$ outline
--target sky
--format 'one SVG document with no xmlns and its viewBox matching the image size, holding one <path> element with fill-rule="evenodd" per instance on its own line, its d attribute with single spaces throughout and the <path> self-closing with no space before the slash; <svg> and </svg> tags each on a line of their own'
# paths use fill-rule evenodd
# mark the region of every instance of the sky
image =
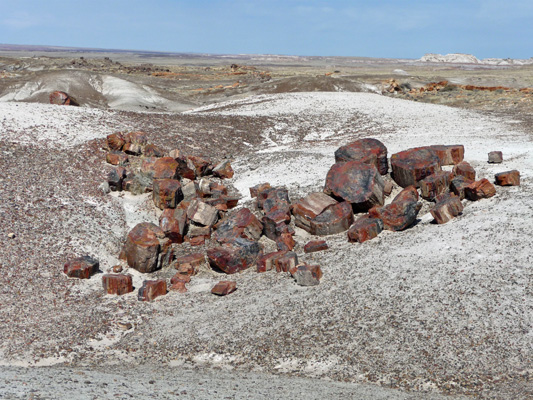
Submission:
<svg viewBox="0 0 533 400">
<path fill-rule="evenodd" d="M 121 49 L 222 54 L 269 54 L 368 57 L 419 58 L 427 53 L 468 53 L 480 58 L 533 58 L 533 0 L 328 0 L 187 0 L 60 0 L 0 0 L 0 44 L 45 45 L 112 49 Z"/>
</svg>

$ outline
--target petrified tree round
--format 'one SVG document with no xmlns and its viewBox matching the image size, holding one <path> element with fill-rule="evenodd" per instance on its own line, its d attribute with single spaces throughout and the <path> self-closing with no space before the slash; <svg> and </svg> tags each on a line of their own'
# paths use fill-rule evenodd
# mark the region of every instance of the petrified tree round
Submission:
<svg viewBox="0 0 533 400">
<path fill-rule="evenodd" d="M 128 234 L 124 249 L 128 265 L 140 272 L 147 273 L 151 272 L 157 269 L 158 265 L 158 258 L 160 250 L 160 245 L 159 238 L 164 238 L 164 233 L 157 225 L 150 223 L 139 223 Z"/>
<path fill-rule="evenodd" d="M 361 139 L 341 147 L 335 151 L 335 161 L 337 162 L 358 161 L 366 164 L 373 165 L 377 168 L 381 175 L 386 175 L 388 171 L 387 149 L 383 143 L 376 139 L 370 138 L 364 138 L 366 139 Z"/>
<path fill-rule="evenodd" d="M 414 148 L 391 155 L 391 163 L 393 178 L 397 184 L 404 188 L 411 185 L 418 186 L 418 182 L 427 176 L 431 175 L 440 170 L 440 160 L 434 151 L 428 148 Z"/>
<path fill-rule="evenodd" d="M 356 161 L 350 161 L 343 163 L 337 163 L 332 166 L 327 175 L 324 191 L 325 193 L 334 197 L 351 203 L 354 211 L 365 211 L 377 205 L 382 205 L 384 201 L 384 182 L 376 168 L 373 166 Z"/>
</svg>

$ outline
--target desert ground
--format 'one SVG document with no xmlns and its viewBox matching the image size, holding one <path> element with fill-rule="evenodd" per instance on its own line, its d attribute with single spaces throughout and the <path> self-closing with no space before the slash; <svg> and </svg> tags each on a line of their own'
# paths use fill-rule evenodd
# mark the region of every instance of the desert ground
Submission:
<svg viewBox="0 0 533 400">
<path fill-rule="evenodd" d="M 3 398 L 192 398 L 388 398 L 407 399 L 474 398 L 533 399 L 533 272 L 531 267 L 533 190 L 533 66 L 527 63 L 505 64 L 327 57 L 177 55 L 153 53 L 2 46 L 0 50 L 0 219 L 2 230 L 0 237 L 0 393 Z M 363 243 L 348 243 L 346 233 L 317 237 L 295 227 L 296 252 L 301 261 L 320 265 L 324 275 L 317 287 L 299 287 L 289 275 L 270 271 L 259 275 L 253 268 L 229 277 L 206 266 L 187 285 L 187 293 L 170 292 L 149 303 L 138 301 L 136 291 L 122 296 L 106 295 L 102 288 L 102 275 L 121 262 L 118 258 L 128 232 L 139 222 L 157 222 L 161 211 L 154 207 L 151 194 L 107 193 L 101 189 L 112 166 L 106 163 L 105 136 L 118 131 L 145 131 L 149 141 L 166 150 L 230 161 L 236 175 L 223 183 L 241 198 L 238 207 L 256 208 L 248 188 L 263 182 L 286 187 L 292 200 L 322 189 L 337 148 L 360 138 L 375 138 L 386 144 L 389 155 L 409 148 L 437 144 L 461 144 L 478 177 L 493 180 L 496 173 L 514 169 L 520 170 L 521 186 L 499 187 L 496 196 L 475 202 L 463 200 L 463 213 L 444 225 L 435 224 L 425 201 L 414 226 L 402 232 L 383 231 L 377 238 Z M 62 271 L 66 260 L 87 254 L 100 260 L 100 272 L 86 280 L 68 279 Z M 81 107 L 50 105 L 47 96 L 56 89 L 75 96 Z M 170 279 L 176 271 L 166 268 L 149 275 L 130 269 L 136 289 L 153 277 Z M 217 298 L 209 290 L 224 278 L 237 281 L 237 292 Z M 302 245 L 319 237 L 327 241 L 329 250 L 306 254 Z M 187 242 L 175 247 L 178 255 L 204 251 L 215 244 L 191 247 Z M 487 153 L 495 150 L 503 152 L 503 164 L 488 164 Z M 446 90 L 426 90 L 431 83 L 447 81 Z M 275 243 L 263 237 L 264 250 L 275 251 Z"/>
</svg>

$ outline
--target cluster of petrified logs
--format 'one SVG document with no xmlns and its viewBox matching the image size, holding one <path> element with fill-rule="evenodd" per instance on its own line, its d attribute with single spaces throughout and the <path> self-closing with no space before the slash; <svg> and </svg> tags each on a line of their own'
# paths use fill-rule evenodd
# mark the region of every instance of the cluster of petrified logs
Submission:
<svg viewBox="0 0 533 400">
<path fill-rule="evenodd" d="M 460 145 L 440 145 L 415 148 L 393 154 L 390 159 L 392 181 L 387 177 L 389 166 L 386 147 L 377 139 L 361 139 L 340 148 L 335 153 L 335 163 L 327 174 L 323 191 L 312 193 L 291 203 L 288 190 L 265 183 L 250 188 L 250 196 L 255 199 L 255 209 L 243 208 L 231 213 L 227 211 L 237 205 L 238 198 L 228 196 L 226 187 L 204 176 L 212 175 L 221 179 L 234 176 L 229 162 L 214 164 L 209 160 L 198 157 L 186 157 L 175 151 L 165 157 L 140 139 L 143 135 L 137 132 L 124 135 L 116 134 L 107 137 L 111 156 L 119 156 L 122 165 L 134 146 L 136 155 L 145 154 L 140 173 L 148 174 L 152 183 L 144 189 L 152 191 L 154 204 L 163 210 L 158 225 L 147 223 L 138 224 L 128 234 L 121 257 L 133 269 L 145 273 L 168 267 L 175 267 L 177 272 L 170 282 L 170 289 L 186 292 L 185 286 L 207 260 L 212 268 L 230 275 L 254 267 L 259 273 L 273 270 L 290 273 L 301 286 L 317 285 L 323 274 L 319 266 L 300 263 L 295 252 L 294 225 L 314 235 L 323 236 L 347 232 L 348 241 L 361 243 L 379 235 L 382 230 L 401 231 L 413 225 L 422 206 L 420 198 L 435 203 L 430 211 L 436 223 L 443 224 L 463 212 L 463 198 L 473 201 L 494 196 L 495 186 L 485 178 L 476 180 L 476 171 L 464 159 L 464 147 Z M 122 274 L 106 274 L 102 280 L 108 293 L 122 294 L 131 291 L 131 276 Z M 139 300 L 150 300 L 167 292 L 166 280 L 147 281 L 139 291 Z M 94 260 L 79 259 L 64 266 L 68 276 L 89 277 L 94 269 Z M 193 246 L 205 243 L 206 239 L 211 239 L 206 253 L 197 253 L 177 259 L 174 254 L 175 246 L 187 241 Z M 495 175 L 495 182 L 500 185 L 520 185 L 520 174 L 515 170 Z M 222 281 L 213 289 L 213 293 L 224 295 L 235 290 L 235 282 Z M 325 250 L 328 246 L 324 240 L 313 240 L 304 247 L 305 252 Z M 277 251 L 266 254 L 260 240 L 263 235 L 276 243 Z M 128 188 L 131 177 L 115 184 L 110 174 L 109 184 L 119 190 Z M 490 152 L 489 163 L 502 163 L 502 152 Z M 394 182 L 403 189 L 389 203 L 385 201 L 394 188 Z M 153 167 L 146 167 L 148 161 Z"/>
</svg>

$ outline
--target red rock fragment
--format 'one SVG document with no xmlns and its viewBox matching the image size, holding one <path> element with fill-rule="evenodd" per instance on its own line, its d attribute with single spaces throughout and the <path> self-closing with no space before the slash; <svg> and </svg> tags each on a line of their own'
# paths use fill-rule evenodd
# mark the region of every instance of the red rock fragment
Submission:
<svg viewBox="0 0 533 400">
<path fill-rule="evenodd" d="M 234 176 L 234 172 L 229 161 L 224 161 L 215 166 L 213 170 L 213 175 L 222 179 L 230 179 Z"/>
<path fill-rule="evenodd" d="M 205 240 L 211 237 L 211 226 L 200 226 L 193 224 L 189 224 L 189 230 L 187 235 L 189 242 L 192 246 L 196 246 L 205 244 Z"/>
<path fill-rule="evenodd" d="M 186 256 L 176 258 L 175 264 L 175 268 L 182 274 L 192 275 L 196 275 L 202 265 L 206 263 L 205 255 L 202 253 L 193 253 Z"/>
<path fill-rule="evenodd" d="M 270 239 L 275 241 L 284 233 L 289 233 L 289 229 L 290 215 L 288 215 L 286 209 L 276 210 L 271 211 L 265 215 L 262 219 L 263 225 L 264 226 L 263 233 Z"/>
<path fill-rule="evenodd" d="M 342 202 L 329 206 L 319 215 L 310 221 L 310 233 L 314 235 L 321 236 L 334 234 L 346 231 L 354 221 L 354 217 L 351 204 L 347 202 Z"/>
<path fill-rule="evenodd" d="M 214 207 L 207 204 L 203 202 L 198 199 L 191 200 L 191 202 L 187 210 L 187 215 L 190 220 L 202 225 L 207 226 L 213 226 L 216 222 L 218 218 L 218 210 Z"/>
<path fill-rule="evenodd" d="M 183 243 L 186 229 L 187 225 L 187 221 L 186 210 L 181 208 L 171 209 L 169 208 L 164 210 L 160 217 L 159 221 L 159 225 L 166 237 L 170 239 L 172 243 Z"/>
<path fill-rule="evenodd" d="M 307 243 L 304 247 L 304 251 L 305 253 L 309 253 L 321 251 L 326 250 L 329 248 L 325 240 L 312 240 Z"/>
<path fill-rule="evenodd" d="M 139 301 L 152 301 L 159 296 L 166 295 L 167 291 L 167 284 L 165 280 L 151 280 L 143 282 L 143 286 L 139 289 L 138 296 Z"/>
<path fill-rule="evenodd" d="M 106 274 L 102 276 L 103 288 L 107 294 L 122 295 L 133 291 L 132 276 L 128 274 Z"/>
<path fill-rule="evenodd" d="M 453 171 L 454 175 L 458 176 L 462 176 L 475 182 L 476 172 L 475 170 L 468 162 L 464 161 L 454 166 Z"/>
<path fill-rule="evenodd" d="M 187 292 L 186 283 L 181 281 L 178 281 L 172 284 L 171 285 L 169 289 L 171 291 L 176 291 L 180 293 L 185 293 Z"/>
<path fill-rule="evenodd" d="M 189 283 L 191 280 L 190 275 L 186 274 L 182 274 L 181 272 L 177 272 L 171 279 L 170 282 L 172 285 L 178 282 Z"/>
<path fill-rule="evenodd" d="M 488 153 L 488 162 L 491 163 L 502 163 L 503 161 L 503 155 L 501 151 L 492 151 Z"/>
<path fill-rule="evenodd" d="M 374 238 L 378 236 L 383 229 L 383 222 L 381 219 L 368 217 L 369 216 L 364 216 L 357 219 L 347 232 L 348 240 L 350 242 L 357 242 L 362 243 L 366 241 Z"/>
<path fill-rule="evenodd" d="M 460 198 L 460 200 L 464 199 L 465 197 L 465 187 L 466 187 L 473 183 L 474 181 L 460 175 L 458 175 L 453 178 L 450 184 L 450 189 L 454 194 Z"/>
<path fill-rule="evenodd" d="M 180 150 L 178 149 L 174 149 L 170 151 L 169 150 L 168 156 L 173 158 L 176 159 L 182 156 L 182 154 Z"/>
<path fill-rule="evenodd" d="M 138 156 L 142 153 L 142 149 L 141 145 L 134 143 L 125 143 L 123 147 L 123 151 L 127 154 L 131 155 Z"/>
<path fill-rule="evenodd" d="M 111 151 L 106 154 L 106 162 L 113 165 L 123 165 L 127 164 L 129 160 L 127 155 L 125 153 L 118 151 Z"/>
<path fill-rule="evenodd" d="M 437 224 L 443 224 L 447 222 L 460 214 L 463 210 L 463 206 L 459 197 L 454 195 L 450 195 L 441 200 L 437 202 L 434 208 L 429 211 Z"/>
<path fill-rule="evenodd" d="M 119 273 L 123 271 L 123 269 L 121 265 L 116 265 L 112 267 L 112 271 L 115 273 Z"/>
<path fill-rule="evenodd" d="M 418 201 L 418 192 L 414 186 L 410 186 L 401 191 L 390 204 L 383 207 L 375 207 L 369 210 L 369 217 L 378 218 L 383 221 L 383 228 L 392 231 L 400 231 L 408 228 L 415 222 L 419 211 L 420 211 L 421 205 Z"/>
<path fill-rule="evenodd" d="M 385 196 L 387 197 L 391 194 L 394 187 L 393 183 L 389 181 L 386 181 L 384 185 L 384 191 L 383 189 L 384 195 Z"/>
<path fill-rule="evenodd" d="M 297 254 L 291 251 L 284 251 L 284 253 L 279 256 L 274 258 L 274 262 L 273 262 L 277 272 L 289 272 L 290 269 L 298 265 L 298 259 Z"/>
<path fill-rule="evenodd" d="M 369 165 L 356 161 L 350 161 L 348 162 L 334 164 L 330 169 L 327 175 L 324 189 L 324 193 L 351 203 L 354 211 L 366 211 L 370 208 L 377 205 L 382 205 L 384 201 L 384 196 L 383 192 L 384 186 L 384 182 L 379 173 L 374 166 Z"/>
<path fill-rule="evenodd" d="M 271 188 L 270 184 L 268 183 L 261 183 L 263 184 L 259 184 L 250 188 L 249 187 L 251 197 L 253 198 L 257 197 L 259 193 Z"/>
<path fill-rule="evenodd" d="M 395 203 L 405 201 L 417 202 L 419 199 L 419 195 L 417 190 L 415 186 L 409 186 L 405 188 L 397 195 L 396 195 L 392 202 Z"/>
<path fill-rule="evenodd" d="M 210 165 L 211 165 L 211 161 L 207 159 L 201 157 L 195 156 L 187 156 L 186 158 L 189 169 L 193 171 L 196 177 L 200 177 L 208 174 Z"/>
<path fill-rule="evenodd" d="M 155 162 L 159 159 L 155 157 L 148 157 L 143 159 L 141 165 L 140 169 L 141 173 L 148 174 L 152 176 L 155 174 Z"/>
<path fill-rule="evenodd" d="M 255 215 L 247 208 L 243 208 L 234 214 L 225 218 L 217 228 L 216 232 L 214 233 L 213 238 L 220 243 L 227 243 L 239 238 L 243 238 L 257 241 L 261 236 L 263 229 L 263 225 Z"/>
<path fill-rule="evenodd" d="M 455 165 L 464 160 L 464 145 L 433 145 L 431 146 L 426 146 L 431 150 L 433 150 L 440 160 L 440 165 Z"/>
<path fill-rule="evenodd" d="M 170 208 L 175 208 L 183 199 L 183 195 L 181 189 L 181 185 L 179 180 L 171 179 L 156 179 L 153 183 L 153 190 L 152 195 L 155 206 L 161 209 Z"/>
<path fill-rule="evenodd" d="M 235 291 L 236 289 L 236 282 L 232 281 L 220 281 L 212 288 L 211 293 L 212 293 L 219 296 L 224 296 L 229 294 Z"/>
<path fill-rule="evenodd" d="M 493 184 L 489 182 L 485 177 L 482 180 L 476 181 L 465 188 L 465 197 L 471 201 L 475 201 L 480 199 L 493 197 L 496 193 L 496 190 Z"/>
<path fill-rule="evenodd" d="M 158 268 L 158 258 L 161 250 L 160 239 L 164 238 L 165 234 L 158 226 L 151 223 L 139 223 L 128 234 L 124 248 L 127 261 L 129 266 L 141 272 L 146 273 L 152 272 Z"/>
<path fill-rule="evenodd" d="M 517 170 L 512 170 L 510 171 L 503 172 L 495 175 L 495 183 L 501 186 L 519 186 L 520 184 L 520 172 Z"/>
<path fill-rule="evenodd" d="M 185 157 L 181 156 L 182 157 L 175 158 L 175 160 L 178 164 L 176 172 L 179 177 L 194 180 L 196 179 L 195 167 L 194 164 Z"/>
<path fill-rule="evenodd" d="M 433 150 L 423 147 L 406 150 L 395 154 L 391 156 L 392 177 L 397 184 L 404 188 L 412 185 L 417 186 L 419 181 L 432 174 L 440 170 L 440 159 Z"/>
<path fill-rule="evenodd" d="M 240 238 L 238 238 L 231 243 L 224 244 L 223 246 L 217 247 L 207 250 L 207 256 L 211 265 L 214 267 L 219 269 L 228 274 L 231 274 L 242 271 L 256 264 L 257 260 L 260 256 L 262 252 L 262 247 L 259 243 Z"/>
<path fill-rule="evenodd" d="M 337 163 L 341 162 L 356 161 L 375 166 L 381 175 L 386 175 L 388 171 L 387 149 L 381 141 L 371 138 L 364 138 L 366 139 L 361 139 L 341 147 L 335 151 L 335 162 Z"/>
<path fill-rule="evenodd" d="M 452 177 L 452 173 L 447 171 L 438 171 L 433 174 L 428 176 L 419 182 L 420 186 L 421 193 L 421 197 L 425 199 L 433 202 L 438 195 L 448 191 L 450 183 Z"/>
<path fill-rule="evenodd" d="M 296 243 L 291 233 L 287 232 L 283 232 L 275 239 L 278 250 L 291 250 L 295 247 Z"/>
<path fill-rule="evenodd" d="M 322 272 L 320 266 L 316 265 L 310 266 L 312 265 L 302 264 L 297 267 L 292 275 L 295 279 L 297 284 L 301 286 L 314 286 L 318 285 L 322 276 Z"/>
<path fill-rule="evenodd" d="M 275 261 L 279 258 L 287 254 L 287 251 L 276 251 L 278 252 L 273 252 L 262 255 L 258 258 L 257 263 L 257 272 L 260 272 L 258 273 L 269 271 L 273 269 L 275 264 Z"/>
<path fill-rule="evenodd" d="M 53 91 L 49 96 L 50 105 L 51 104 L 60 105 L 64 105 L 79 106 L 79 103 L 73 97 L 66 93 L 61 91 Z"/>
<path fill-rule="evenodd" d="M 159 158 L 164 156 L 164 151 L 160 148 L 157 146 L 153 144 L 147 144 L 144 148 L 143 153 L 145 156 L 150 157 L 155 157 Z"/>
<path fill-rule="evenodd" d="M 141 131 L 135 131 L 133 132 L 128 132 L 124 137 L 126 142 L 136 144 L 140 146 L 145 146 L 147 143 L 147 135 L 145 132 Z"/>
<path fill-rule="evenodd" d="M 309 232 L 310 229 L 310 221 L 324 211 L 327 207 L 338 203 L 336 200 L 322 192 L 316 192 L 308 195 L 304 198 L 299 200 L 291 206 L 291 211 L 295 218 L 295 225 Z"/>
<path fill-rule="evenodd" d="M 117 167 L 119 168 L 115 168 L 108 173 L 107 181 L 109 185 L 111 191 L 122 191 L 123 185 L 123 181 L 126 179 L 127 175 L 126 169 L 122 167 Z"/>
<path fill-rule="evenodd" d="M 116 132 L 118 133 L 111 134 L 106 137 L 107 147 L 108 145 L 109 150 L 114 151 L 118 151 L 122 150 L 123 147 L 126 142 L 124 137 L 122 133 L 120 132 Z"/>
<path fill-rule="evenodd" d="M 64 264 L 64 272 L 69 278 L 88 279 L 99 270 L 99 261 L 89 256 L 83 256 L 70 260 Z"/>
<path fill-rule="evenodd" d="M 179 165 L 177 161 L 170 157 L 163 157 L 156 160 L 153 166 L 154 174 L 154 179 L 178 179 L 179 177 L 177 170 Z"/>
</svg>

